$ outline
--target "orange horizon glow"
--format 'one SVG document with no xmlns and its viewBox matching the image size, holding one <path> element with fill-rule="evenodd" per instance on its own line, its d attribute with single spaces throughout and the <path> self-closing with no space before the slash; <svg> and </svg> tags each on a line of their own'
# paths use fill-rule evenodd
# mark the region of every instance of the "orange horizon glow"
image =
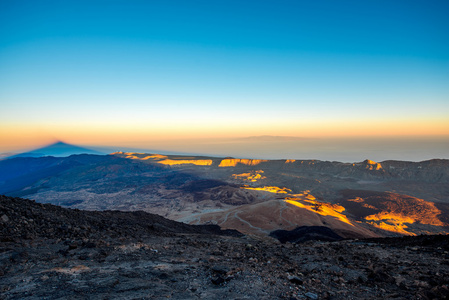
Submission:
<svg viewBox="0 0 449 300">
<path fill-rule="evenodd" d="M 0 17 L 6 29 L 0 44 L 0 152 L 39 147 L 54 139 L 81 146 L 112 147 L 134 149 L 156 149 L 188 153 L 199 153 L 202 145 L 195 148 L 192 141 L 223 143 L 230 142 L 224 140 L 267 135 L 316 139 L 378 138 L 449 136 L 449 115 L 447 57 L 447 40 L 445 10 L 447 4 L 410 6 L 406 11 L 395 5 L 370 5 L 360 14 L 354 5 L 330 4 L 342 13 L 325 16 L 319 4 L 304 8 L 302 4 L 274 5 L 278 14 L 271 14 L 272 6 L 259 6 L 261 14 L 253 14 L 252 7 L 229 3 L 228 7 L 239 26 L 228 26 L 229 14 L 213 3 L 199 8 L 181 1 L 177 6 L 147 0 L 137 4 L 142 13 L 111 5 L 105 14 L 103 5 L 67 4 L 40 6 L 31 1 L 20 4 L 10 0 L 11 4 L 1 8 Z M 329 30 L 327 21 L 338 22 L 342 15 L 355 20 L 366 29 L 359 39 L 341 39 L 354 33 L 352 26 L 338 24 L 340 31 Z M 427 13 L 416 23 L 416 16 L 423 8 Z M 379 14 L 385 14 L 389 22 L 378 22 Z M 401 28 L 401 39 L 396 39 L 397 33 L 390 28 Z M 261 158 L 267 152 L 261 147 L 261 154 L 246 158 Z M 271 16 L 268 33 L 265 14 Z M 80 19 L 79 12 L 89 12 Z M 61 34 L 61 29 L 71 29 L 65 34 Z M 147 12 L 157 13 L 149 19 Z"/>
<path fill-rule="evenodd" d="M 88 144 L 96 146 L 153 143 L 170 144 L 182 140 L 218 140 L 266 135 L 277 136 L 287 136 L 309 138 L 365 138 L 424 137 L 449 136 L 449 118 L 422 119 L 416 120 L 385 120 L 372 118 L 367 120 L 309 120 L 305 121 L 277 120 L 260 124 L 256 127 L 250 125 L 252 120 L 241 120 L 233 123 L 210 120 L 207 127 L 200 123 L 194 124 L 176 122 L 172 124 L 148 123 L 136 124 L 135 122 L 127 123 L 114 122 L 110 121 L 104 123 L 98 122 L 85 123 L 65 121 L 50 124 L 26 122 L 25 123 L 0 121 L 0 136 L 2 151 L 30 147 L 30 145 L 44 144 L 48 141 L 59 139 L 75 144 Z"/>
<path fill-rule="evenodd" d="M 430 139 L 434 138 L 449 139 L 449 121 L 437 119 L 426 121 L 422 120 L 398 122 L 386 121 L 361 122 L 349 121 L 339 123 L 327 121 L 321 122 L 294 122 L 290 121 L 262 124 L 255 128 L 242 121 L 234 124 L 212 123 L 205 126 L 184 124 L 184 126 L 178 124 L 163 126 L 159 124 L 143 124 L 139 126 L 132 124 L 111 123 L 97 124 L 64 123 L 56 124 L 8 123 L 0 121 L 0 153 L 12 151 L 29 150 L 47 145 L 57 140 L 79 145 L 89 145 L 95 147 L 121 147 L 150 148 L 155 149 L 194 152 L 199 152 L 202 143 L 242 143 L 236 139 L 254 136 L 283 136 L 316 139 L 366 139 L 370 138 L 389 139 Z M 193 148 L 192 144 L 198 144 L 194 151 L 185 148 Z"/>
</svg>

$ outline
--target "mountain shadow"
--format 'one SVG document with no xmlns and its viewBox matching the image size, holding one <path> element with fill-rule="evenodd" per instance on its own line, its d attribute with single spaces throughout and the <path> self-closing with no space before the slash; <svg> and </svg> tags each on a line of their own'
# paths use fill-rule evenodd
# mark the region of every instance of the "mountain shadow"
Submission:
<svg viewBox="0 0 449 300">
<path fill-rule="evenodd" d="M 41 157 L 45 156 L 64 157 L 76 154 L 91 154 L 102 155 L 106 153 L 104 153 L 90 149 L 58 141 L 58 142 L 36 149 L 26 152 L 14 155 L 8 158 L 25 157 Z"/>
</svg>

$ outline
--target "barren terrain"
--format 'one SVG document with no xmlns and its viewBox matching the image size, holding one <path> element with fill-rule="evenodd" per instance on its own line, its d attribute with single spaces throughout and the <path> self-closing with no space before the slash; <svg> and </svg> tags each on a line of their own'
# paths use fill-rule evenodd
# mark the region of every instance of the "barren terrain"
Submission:
<svg viewBox="0 0 449 300">
<path fill-rule="evenodd" d="M 217 224 L 224 228 L 236 229 L 246 234 L 267 237 L 273 230 L 292 230 L 299 226 L 326 226 L 341 236 L 355 238 L 400 235 L 435 234 L 449 232 L 449 160 L 433 160 L 416 163 L 395 161 L 375 162 L 368 160 L 353 164 L 336 162 L 289 160 L 267 160 L 203 157 L 118 152 L 113 155 L 75 155 L 67 157 L 16 158 L 0 161 L 0 193 L 12 196 L 24 196 L 40 202 L 87 210 L 109 210 L 135 211 L 141 210 L 161 215 L 170 219 L 192 224 Z"/>
<path fill-rule="evenodd" d="M 240 236 L 234 232 L 222 232 L 215 227 L 196 227 L 167 220 L 160 217 L 141 212 L 88 212 L 65 209 L 48 204 L 44 205 L 27 200 L 0 196 L 0 298 L 5 299 L 106 299 L 358 299 L 447 299 L 449 294 L 449 236 L 431 236 L 362 240 L 346 240 L 334 242 L 309 241 L 301 244 L 281 244 L 273 240 L 265 241 Z"/>
</svg>

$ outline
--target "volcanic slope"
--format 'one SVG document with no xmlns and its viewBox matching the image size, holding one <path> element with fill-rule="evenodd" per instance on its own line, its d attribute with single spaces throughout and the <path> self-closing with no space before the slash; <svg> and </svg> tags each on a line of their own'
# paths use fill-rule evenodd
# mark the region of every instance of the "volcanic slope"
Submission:
<svg viewBox="0 0 449 300">
<path fill-rule="evenodd" d="M 344 190 L 338 205 L 319 201 L 306 192 L 299 194 L 279 194 L 277 199 L 235 207 L 228 210 L 195 215 L 188 219 L 183 219 L 193 224 L 202 224 L 206 223 L 217 224 L 224 228 L 236 229 L 244 233 L 262 236 L 279 229 L 286 230 L 292 230 L 299 226 L 321 226 L 328 227 L 341 236 L 347 238 L 356 238 L 397 235 L 442 234 L 449 233 L 449 225 L 446 220 L 449 213 L 448 207 L 437 204 L 413 197 L 389 192 L 378 192 L 358 190 Z"/>
<path fill-rule="evenodd" d="M 17 158 L 0 161 L 0 192 L 12 196 L 26 196 L 38 201 L 82 209 L 97 210 L 115 209 L 122 210 L 142 210 L 169 216 L 174 220 L 178 214 L 185 215 L 200 207 L 204 209 L 219 209 L 223 206 L 237 205 L 254 202 L 257 198 L 257 193 L 241 189 L 237 185 L 214 179 L 203 178 L 198 175 L 164 165 L 131 160 L 109 155 L 105 156 L 91 155 L 75 155 L 65 158 L 46 157 L 38 158 Z"/>
<path fill-rule="evenodd" d="M 136 153 L 116 152 L 115 156 L 152 163 L 161 164 L 168 160 L 172 168 L 197 172 L 205 176 L 212 178 L 240 184 L 247 184 L 254 187 L 267 186 L 282 186 L 291 189 L 293 193 L 300 193 L 308 189 L 315 197 L 329 201 L 337 200 L 340 196 L 340 191 L 346 189 L 380 191 L 380 192 L 389 191 L 404 194 L 434 202 L 449 203 L 449 160 L 437 159 L 419 162 L 393 161 L 376 162 L 369 160 L 357 163 L 347 163 L 312 160 L 296 160 L 292 159 L 278 160 L 242 159 L 229 158 L 182 156 Z"/>
<path fill-rule="evenodd" d="M 338 205 L 310 200 L 310 195 L 294 195 L 297 197 L 291 198 L 270 200 L 254 204 L 248 204 L 232 208 L 223 212 L 213 212 L 194 216 L 194 220 L 190 220 L 190 224 L 217 224 L 223 228 L 235 228 L 244 233 L 259 236 L 265 236 L 270 234 L 270 232 L 281 229 L 286 230 L 292 230 L 300 226 L 321 226 L 328 227 L 341 236 L 347 238 L 354 238 L 375 237 L 382 236 L 370 230 L 370 226 L 363 227 L 361 224 L 349 219 L 343 214 L 344 208 Z"/>
<path fill-rule="evenodd" d="M 359 190 L 343 190 L 341 193 L 342 197 L 339 202 L 346 208 L 347 213 L 354 217 L 354 219 L 362 222 L 366 222 L 378 228 L 393 232 L 398 232 L 406 235 L 427 234 L 449 231 L 447 220 L 449 213 L 447 206 L 436 203 L 429 202 L 422 199 L 390 192 L 379 192 Z"/>
<path fill-rule="evenodd" d="M 449 160 L 434 160 L 417 163 L 393 161 L 379 163 L 368 160 L 358 163 L 348 164 L 336 162 L 281 160 L 272 161 L 247 159 L 163 156 L 139 153 L 116 153 L 115 155 L 132 159 L 156 163 L 168 159 L 173 162 L 172 167 L 179 170 L 187 170 L 207 173 L 209 177 L 239 185 L 245 190 L 259 192 L 258 198 L 263 200 L 214 212 L 200 212 L 177 219 L 192 224 L 210 223 L 217 224 L 226 228 L 235 228 L 248 234 L 263 235 L 278 229 L 291 230 L 298 226 L 326 226 L 346 237 L 353 237 L 400 234 L 409 235 L 449 232 L 448 223 L 445 217 L 448 213 Z M 358 204 L 366 210 L 369 205 L 374 209 L 372 215 L 363 216 L 354 208 L 356 204 L 341 196 L 341 191 L 356 188 L 367 193 L 378 193 L 378 197 L 370 198 L 371 204 Z M 411 194 L 425 195 L 430 201 L 398 193 L 392 193 L 390 187 L 395 187 Z M 208 161 L 207 167 L 197 167 L 197 163 L 189 163 L 189 159 L 193 161 Z M 346 206 L 352 207 L 350 211 L 346 210 Z"/>
<path fill-rule="evenodd" d="M 90 212 L 63 208 L 22 199 L 0 196 L 0 299 L 15 299 L 228 299 L 449 299 L 449 236 L 423 236 L 417 237 L 326 242 L 309 241 L 303 244 L 282 244 L 243 237 L 234 232 L 222 232 L 215 226 L 192 226 L 168 220 L 161 217 L 142 212 Z M 313 232 L 332 236 L 328 231 L 315 229 Z"/>
<path fill-rule="evenodd" d="M 349 164 L 333 162 L 286 160 L 265 160 L 186 156 L 120 152 L 113 155 L 76 155 L 64 158 L 47 157 L 37 158 L 17 158 L 0 161 L 0 192 L 12 196 L 26 196 L 39 202 L 56 204 L 79 209 L 100 210 L 113 209 L 127 211 L 142 210 L 164 216 L 171 219 L 195 224 L 210 223 L 265 237 L 273 230 L 292 230 L 299 226 L 325 226 L 345 237 L 363 237 L 448 232 L 447 225 L 449 184 L 447 174 L 449 165 L 447 160 L 435 160 L 417 163 L 401 162 L 387 162 L 377 163 L 369 160 L 359 163 Z M 342 196 L 342 190 L 358 190 L 384 193 L 382 197 L 372 198 L 370 203 L 355 204 Z M 370 215 L 361 215 L 354 205 L 376 207 Z M 387 200 L 395 194 L 395 205 L 382 205 Z M 420 213 L 426 216 L 426 221 L 415 216 Z"/>
</svg>

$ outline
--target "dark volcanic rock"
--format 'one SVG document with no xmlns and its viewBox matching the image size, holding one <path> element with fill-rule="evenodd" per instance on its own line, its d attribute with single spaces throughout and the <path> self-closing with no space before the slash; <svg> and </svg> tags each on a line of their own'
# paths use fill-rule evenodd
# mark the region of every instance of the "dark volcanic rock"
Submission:
<svg viewBox="0 0 449 300">
<path fill-rule="evenodd" d="M 234 230 L 223 231 L 216 225 L 189 225 L 169 220 L 157 215 L 139 211 L 130 212 L 114 211 L 85 211 L 68 209 L 49 204 L 43 204 L 24 199 L 8 197 L 0 195 L 0 221 L 2 225 L 0 229 L 0 242 L 39 238 L 60 239 L 73 239 L 107 237 L 112 238 L 123 236 L 130 238 L 140 238 L 155 235 L 167 236 L 176 233 L 221 234 L 238 236 L 242 234 Z"/>
<path fill-rule="evenodd" d="M 449 236 L 425 236 L 385 239 L 326 241 L 310 241 L 300 244 L 282 243 L 272 240 L 262 241 L 249 238 L 223 235 L 218 227 L 191 226 L 170 221 L 158 216 L 141 212 L 128 213 L 112 211 L 94 212 L 66 209 L 51 205 L 45 205 L 22 199 L 0 196 L 0 299 L 225 299 L 449 299 L 449 252 L 447 248 Z M 311 230 L 322 234 L 321 230 Z"/>
<path fill-rule="evenodd" d="M 449 240 L 448 235 L 422 235 L 418 236 L 406 236 L 398 238 L 386 237 L 388 238 L 378 238 L 366 239 L 364 241 L 390 245 L 396 247 L 417 247 L 415 246 L 424 247 L 428 247 L 432 249 L 437 248 L 442 250 L 449 251 Z"/>
<path fill-rule="evenodd" d="M 284 230 L 277 230 L 270 233 L 270 237 L 271 236 L 277 239 L 282 243 L 290 242 L 293 243 L 302 243 L 310 240 L 331 241 L 335 241 L 340 240 L 343 238 L 327 227 L 321 226 L 302 226 L 290 231 Z"/>
<path fill-rule="evenodd" d="M 288 276 L 288 280 L 293 283 L 300 285 L 304 284 L 303 283 L 303 279 L 302 281 L 299 277 L 295 276 Z"/>
</svg>

